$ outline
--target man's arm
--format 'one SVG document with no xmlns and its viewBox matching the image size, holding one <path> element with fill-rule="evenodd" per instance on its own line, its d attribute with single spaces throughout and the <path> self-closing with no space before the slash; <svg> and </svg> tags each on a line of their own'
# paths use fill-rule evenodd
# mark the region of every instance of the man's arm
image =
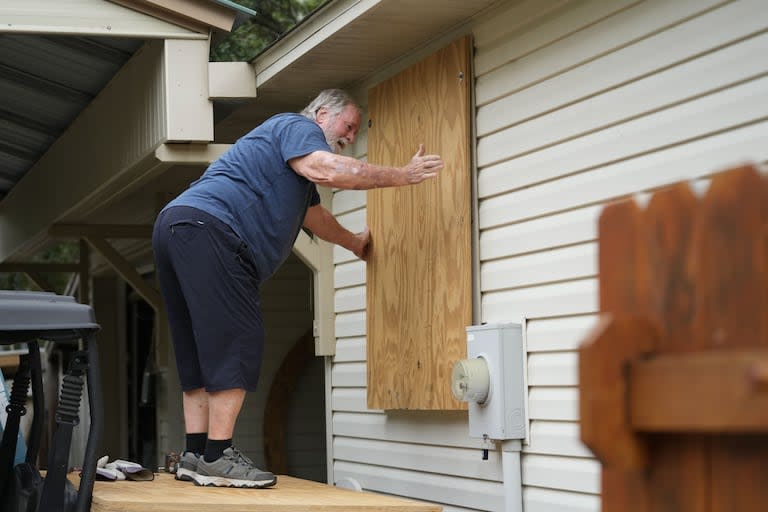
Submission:
<svg viewBox="0 0 768 512">
<path fill-rule="evenodd" d="M 324 240 L 341 246 L 351 251 L 359 258 L 363 260 L 367 259 L 370 240 L 370 234 L 367 226 L 364 231 L 358 234 L 354 234 L 339 224 L 333 215 L 322 206 L 318 205 L 308 208 L 303 225 L 317 236 Z"/>
<path fill-rule="evenodd" d="M 316 151 L 302 157 L 291 159 L 288 163 L 297 173 L 318 184 L 343 189 L 368 189 L 416 184 L 436 176 L 438 171 L 445 165 L 439 155 L 425 155 L 423 143 L 409 163 L 403 167 L 391 167 L 381 166 L 362 161 L 354 158 L 323 151 Z"/>
</svg>

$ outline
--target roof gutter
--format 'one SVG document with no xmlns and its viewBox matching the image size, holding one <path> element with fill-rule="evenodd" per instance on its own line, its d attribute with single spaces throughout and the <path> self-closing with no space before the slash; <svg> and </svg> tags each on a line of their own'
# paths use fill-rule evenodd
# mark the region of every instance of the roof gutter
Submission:
<svg viewBox="0 0 768 512">
<path fill-rule="evenodd" d="M 210 0 L 216 3 L 249 16 L 253 16 L 257 14 L 257 11 L 251 9 L 244 6 L 238 4 L 230 0 Z"/>
</svg>

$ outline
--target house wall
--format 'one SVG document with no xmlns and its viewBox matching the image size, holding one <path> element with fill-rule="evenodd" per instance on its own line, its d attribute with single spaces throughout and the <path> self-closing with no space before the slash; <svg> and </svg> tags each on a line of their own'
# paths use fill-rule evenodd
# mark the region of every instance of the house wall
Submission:
<svg viewBox="0 0 768 512">
<path fill-rule="evenodd" d="M 705 188 L 707 175 L 742 161 L 765 162 L 768 158 L 768 13 L 761 0 L 555 1 L 509 3 L 468 25 L 475 38 L 476 147 L 480 275 L 480 321 L 488 322 L 526 321 L 530 439 L 522 455 L 523 505 L 526 511 L 599 511 L 600 467 L 579 439 L 576 347 L 595 322 L 597 309 L 596 222 L 602 206 L 608 201 L 649 192 L 678 180 L 696 180 L 696 190 Z M 337 353 L 333 360 L 331 389 L 332 403 L 333 479 L 354 478 L 366 489 L 441 503 L 446 511 L 475 510 L 504 511 L 501 464 L 498 449 L 482 462 L 479 441 L 469 438 L 466 413 L 386 412 L 366 409 L 365 294 L 365 265 L 339 247 L 334 250 Z M 332 210 L 350 230 L 362 230 L 366 219 L 364 191 L 336 191 Z M 365 132 L 355 146 L 356 156 L 366 157 Z M 400 63 L 382 72 L 382 79 L 395 73 Z"/>
</svg>

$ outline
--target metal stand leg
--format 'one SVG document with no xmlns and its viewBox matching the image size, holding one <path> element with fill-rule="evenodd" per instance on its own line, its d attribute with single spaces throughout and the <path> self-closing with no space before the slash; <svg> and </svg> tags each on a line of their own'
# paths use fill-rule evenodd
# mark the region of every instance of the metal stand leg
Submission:
<svg viewBox="0 0 768 512">
<path fill-rule="evenodd" d="M 84 459 L 83 468 L 75 512 L 87 512 L 90 508 L 96 471 L 98 442 L 101 438 L 103 430 L 103 400 L 101 390 L 101 382 L 96 335 L 91 335 L 86 339 L 89 364 L 87 368 L 87 387 L 90 406 L 90 426 Z"/>
<path fill-rule="evenodd" d="M 33 407 L 33 419 L 27 444 L 27 452 L 25 461 L 34 467 L 38 466 L 37 461 L 44 422 L 44 394 L 42 376 L 42 367 L 39 346 L 37 341 L 30 341 L 28 347 L 30 361 Z"/>
<path fill-rule="evenodd" d="M 85 352 L 76 352 L 74 356 L 69 369 L 63 380 L 56 415 L 57 428 L 54 434 L 49 460 L 48 471 L 43 483 L 39 508 L 39 512 L 61 512 L 65 510 L 65 490 L 73 427 L 79 423 L 78 415 L 84 382 L 84 374 L 88 367 L 88 360 Z"/>
</svg>

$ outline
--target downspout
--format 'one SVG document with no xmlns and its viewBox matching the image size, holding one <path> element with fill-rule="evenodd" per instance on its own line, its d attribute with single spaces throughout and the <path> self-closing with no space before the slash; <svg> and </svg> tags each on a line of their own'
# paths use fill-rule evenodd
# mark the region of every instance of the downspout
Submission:
<svg viewBox="0 0 768 512">
<path fill-rule="evenodd" d="M 506 440 L 502 442 L 502 472 L 504 496 L 504 508 L 505 512 L 523 512 L 522 493 L 521 460 L 521 440 Z"/>
<path fill-rule="evenodd" d="M 481 272 L 480 265 L 479 195 L 478 190 L 477 136 L 477 115 L 471 115 L 471 140 L 473 140 L 471 162 L 471 185 L 472 249 L 473 300 L 473 324 L 479 326 L 482 322 L 482 297 L 480 283 Z M 521 454 L 522 444 L 520 440 L 502 440 L 501 444 L 502 474 L 505 512 L 523 512 L 521 462 Z M 474 85 L 470 90 L 472 107 L 476 105 Z M 475 78 L 473 65 L 469 75 Z M 469 60 L 473 64 L 473 59 Z"/>
</svg>

